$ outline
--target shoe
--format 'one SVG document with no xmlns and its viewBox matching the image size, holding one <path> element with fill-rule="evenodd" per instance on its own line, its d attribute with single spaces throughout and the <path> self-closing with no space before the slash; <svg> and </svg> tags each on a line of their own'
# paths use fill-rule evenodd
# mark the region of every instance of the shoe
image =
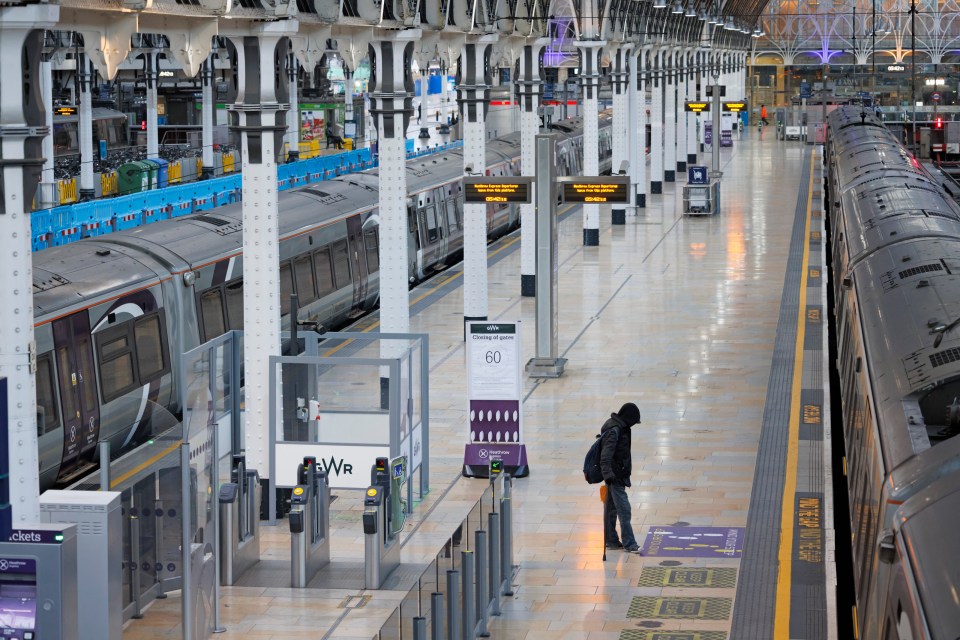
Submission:
<svg viewBox="0 0 960 640">
<path fill-rule="evenodd" d="M 608 549 L 622 549 L 623 547 L 622 543 L 619 541 L 613 541 L 611 542 L 606 542 L 605 544 L 605 548 Z"/>
<path fill-rule="evenodd" d="M 643 555 L 642 551 L 639 545 L 632 545 L 634 546 L 626 547 L 624 549 L 625 551 L 639 555 Z"/>
</svg>

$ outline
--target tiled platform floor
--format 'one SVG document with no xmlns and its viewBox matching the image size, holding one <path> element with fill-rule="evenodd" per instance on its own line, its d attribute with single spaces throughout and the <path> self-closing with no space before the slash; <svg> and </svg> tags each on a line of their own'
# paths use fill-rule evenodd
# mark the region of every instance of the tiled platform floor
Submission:
<svg viewBox="0 0 960 640">
<path fill-rule="evenodd" d="M 663 195 L 649 196 L 646 211 L 623 226 L 611 227 L 609 210 L 602 210 L 600 247 L 583 247 L 579 211 L 560 226 L 559 329 L 561 354 L 569 360 L 565 376 L 555 381 L 525 382 L 524 427 L 532 474 L 514 483 L 515 560 L 519 565 L 514 596 L 503 601 L 503 615 L 491 622 L 491 637 L 507 640 L 617 639 L 645 638 L 651 630 L 716 631 L 701 638 L 725 638 L 730 627 L 728 602 L 710 603 L 721 619 L 630 618 L 631 609 L 644 615 L 642 596 L 734 599 L 734 584 L 709 588 L 638 586 L 644 569 L 677 563 L 684 567 L 739 568 L 737 558 L 649 558 L 610 550 L 602 563 L 602 518 L 596 487 L 585 485 L 580 469 L 584 452 L 604 419 L 624 402 L 633 401 L 642 409 L 642 424 L 634 427 L 633 524 L 641 541 L 651 527 L 681 523 L 702 527 L 745 527 L 804 148 L 803 144 L 747 135 L 731 149 L 723 149 L 723 213 L 713 217 L 681 216 L 681 183 L 666 184 Z M 411 329 L 431 335 L 431 492 L 413 521 L 452 486 L 432 518 L 463 510 L 483 482 L 459 478 L 466 427 L 465 364 L 462 342 L 462 287 L 411 319 Z M 360 593 L 354 589 L 313 590 L 226 588 L 222 620 L 229 630 L 220 637 L 259 640 L 307 637 L 370 638 L 400 594 L 379 591 L 364 609 L 366 621 L 353 614 L 327 634 L 345 596 Z M 513 251 L 490 270 L 489 318 L 523 321 L 524 360 L 534 353 L 534 300 L 519 297 L 519 251 Z M 179 636 L 179 601 L 175 596 L 153 605 L 143 620 L 128 625 L 124 640 Z M 333 557 L 356 563 L 363 555 L 357 519 L 334 532 Z M 287 554 L 285 528 L 267 532 L 267 557 Z M 350 522 L 349 502 L 347 498 L 334 502 L 334 523 Z M 431 552 L 412 542 L 404 548 L 405 562 Z M 677 609 L 660 602 L 659 614 Z"/>
</svg>

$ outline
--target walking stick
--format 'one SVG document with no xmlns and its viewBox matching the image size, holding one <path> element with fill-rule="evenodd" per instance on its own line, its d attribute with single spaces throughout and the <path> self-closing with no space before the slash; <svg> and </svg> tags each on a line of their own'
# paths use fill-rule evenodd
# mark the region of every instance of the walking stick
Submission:
<svg viewBox="0 0 960 640">
<path fill-rule="evenodd" d="M 602 541 L 603 553 L 602 559 L 605 563 L 607 559 L 606 554 L 606 542 L 608 538 L 606 511 L 607 487 L 605 483 L 602 483 L 599 490 L 601 504 L 603 505 L 602 515 L 603 523 L 603 537 Z"/>
</svg>

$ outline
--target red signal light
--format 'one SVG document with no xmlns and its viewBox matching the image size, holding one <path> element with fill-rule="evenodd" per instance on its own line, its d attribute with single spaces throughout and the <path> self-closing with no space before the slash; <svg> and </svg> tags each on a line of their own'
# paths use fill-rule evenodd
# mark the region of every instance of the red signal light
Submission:
<svg viewBox="0 0 960 640">
<path fill-rule="evenodd" d="M 943 127 L 943 120 L 942 116 L 937 116 L 935 122 L 935 128 L 938 129 L 942 129 Z"/>
<path fill-rule="evenodd" d="M 147 130 L 146 121 L 142 119 L 140 129 L 141 131 L 145 131 Z"/>
</svg>

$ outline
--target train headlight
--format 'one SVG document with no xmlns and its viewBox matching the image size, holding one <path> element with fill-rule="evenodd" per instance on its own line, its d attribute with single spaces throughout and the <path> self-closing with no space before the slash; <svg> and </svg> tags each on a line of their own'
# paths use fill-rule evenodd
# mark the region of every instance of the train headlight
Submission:
<svg viewBox="0 0 960 640">
<path fill-rule="evenodd" d="M 182 279 L 183 277 L 183 282 L 185 286 L 192 286 L 196 280 L 196 274 L 192 271 L 188 271 L 183 274 Z"/>
</svg>

